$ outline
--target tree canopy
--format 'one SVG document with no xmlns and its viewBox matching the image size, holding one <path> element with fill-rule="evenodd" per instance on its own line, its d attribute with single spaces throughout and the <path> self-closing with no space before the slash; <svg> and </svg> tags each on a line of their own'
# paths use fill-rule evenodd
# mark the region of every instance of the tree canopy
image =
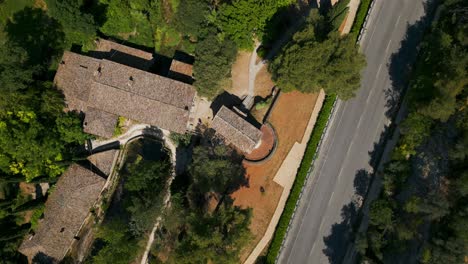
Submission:
<svg viewBox="0 0 468 264">
<path fill-rule="evenodd" d="M 369 227 L 365 234 L 360 234 L 360 251 L 364 260 L 373 263 L 384 263 L 413 254 L 417 257 L 420 263 L 463 263 L 468 251 L 467 184 L 468 180 L 467 167 L 468 126 L 467 87 L 466 69 L 468 61 L 466 35 L 466 19 L 468 15 L 467 2 L 460 0 L 447 0 L 442 2 L 439 13 L 439 20 L 433 23 L 420 44 L 419 54 L 409 81 L 408 95 L 405 99 L 408 113 L 399 127 L 401 134 L 396 147 L 392 150 L 391 160 L 385 167 L 383 175 L 383 190 L 378 200 L 372 202 L 371 206 Z"/>
<path fill-rule="evenodd" d="M 365 64 L 364 56 L 359 52 L 354 39 L 350 36 L 339 36 L 337 32 L 324 33 L 324 19 L 315 11 L 311 11 L 308 21 L 304 29 L 295 34 L 292 41 L 283 49 L 281 53 L 272 63 L 269 67 L 274 79 L 280 88 L 286 91 L 298 90 L 307 93 L 317 92 L 323 88 L 327 94 L 335 94 L 340 98 L 344 100 L 348 99 L 354 96 L 355 91 L 360 87 L 360 79 L 361 71 Z"/>
<path fill-rule="evenodd" d="M 210 99 L 219 94 L 230 75 L 231 71 L 231 67 L 237 53 L 236 45 L 231 41 L 227 39 L 221 40 L 214 34 L 209 34 L 200 41 L 196 48 L 195 52 L 196 60 L 194 64 L 194 74 L 195 82 L 194 84 L 199 94 Z"/>
<path fill-rule="evenodd" d="M 268 20 L 274 15 L 279 8 L 292 4 L 295 1 L 287 0 L 234 0 L 229 3 L 225 3 L 221 6 L 218 14 L 217 15 L 217 22 L 222 31 L 231 39 L 236 43 L 239 48 L 244 49 L 252 49 L 253 47 L 255 37 L 261 38 L 261 36 Z"/>
<path fill-rule="evenodd" d="M 84 0 L 46 0 L 49 14 L 60 22 L 64 31 L 68 45 L 77 44 L 90 47 L 96 35 L 97 26 L 95 22 L 92 14 L 83 11 Z"/>
</svg>

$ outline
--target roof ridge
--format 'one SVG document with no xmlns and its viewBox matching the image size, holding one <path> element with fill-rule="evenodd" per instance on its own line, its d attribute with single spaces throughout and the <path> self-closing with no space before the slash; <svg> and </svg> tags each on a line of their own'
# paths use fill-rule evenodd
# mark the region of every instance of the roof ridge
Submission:
<svg viewBox="0 0 468 264">
<path fill-rule="evenodd" d="M 218 117 L 222 120 L 227 124 L 232 127 L 237 131 L 241 133 L 241 134 L 246 136 L 246 137 L 252 141 L 252 143 L 256 143 L 255 139 L 251 138 L 250 136 L 246 134 L 241 130 L 238 128 L 234 126 L 229 122 L 220 116 L 219 115 L 215 115 Z M 251 125 L 251 124 L 244 119 L 236 113 L 232 111 L 230 111 L 236 114 L 236 117 L 247 123 Z M 226 108 L 227 110 L 231 110 L 223 105 L 222 108 Z"/>
</svg>

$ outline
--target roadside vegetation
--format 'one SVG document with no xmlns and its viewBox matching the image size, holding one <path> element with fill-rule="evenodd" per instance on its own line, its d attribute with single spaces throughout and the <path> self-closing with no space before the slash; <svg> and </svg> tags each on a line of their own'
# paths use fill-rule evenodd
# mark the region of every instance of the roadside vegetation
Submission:
<svg viewBox="0 0 468 264">
<path fill-rule="evenodd" d="M 361 0 L 359 5 L 355 19 L 355 21 L 351 29 L 351 34 L 352 34 L 357 38 L 362 28 L 364 23 L 371 4 L 373 0 Z"/>
<path fill-rule="evenodd" d="M 285 91 L 297 90 L 306 93 L 315 93 L 323 89 L 328 94 L 336 94 L 339 98 L 344 100 L 352 98 L 355 92 L 360 86 L 360 77 L 361 71 L 365 65 L 365 57 L 360 53 L 353 37 L 348 35 L 342 36 L 339 35 L 338 28 L 341 24 L 337 19 L 343 19 L 343 6 L 338 4 L 329 12 L 329 16 L 321 16 L 317 10 L 312 10 L 308 17 L 303 29 L 295 33 L 292 40 L 270 64 L 269 68 L 276 83 Z"/>
<path fill-rule="evenodd" d="M 406 103 L 408 114 L 399 127 L 401 136 L 383 173 L 383 189 L 378 199 L 371 203 L 369 216 L 370 220 L 368 231 L 358 234 L 357 246 L 363 260 L 369 263 L 390 263 L 393 259 L 414 258 L 421 263 L 464 263 L 468 249 L 468 209 L 467 205 L 468 185 L 467 161 L 468 139 L 467 82 L 466 71 L 468 65 L 467 44 L 466 37 L 468 10 L 466 1 L 456 0 L 452 1 L 442 1 L 439 20 L 432 25 L 421 44 L 419 56 L 410 80 Z"/>
</svg>

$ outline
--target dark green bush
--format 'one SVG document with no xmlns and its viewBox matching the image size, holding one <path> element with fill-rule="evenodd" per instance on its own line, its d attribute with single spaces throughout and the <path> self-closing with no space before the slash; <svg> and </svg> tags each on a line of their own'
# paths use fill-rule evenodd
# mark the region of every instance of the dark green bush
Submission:
<svg viewBox="0 0 468 264">
<path fill-rule="evenodd" d="M 351 34 L 355 34 L 357 38 L 360 31 L 365 21 L 366 16 L 370 7 L 370 5 L 373 0 L 361 0 L 355 19 L 354 23 L 351 30 Z"/>
</svg>

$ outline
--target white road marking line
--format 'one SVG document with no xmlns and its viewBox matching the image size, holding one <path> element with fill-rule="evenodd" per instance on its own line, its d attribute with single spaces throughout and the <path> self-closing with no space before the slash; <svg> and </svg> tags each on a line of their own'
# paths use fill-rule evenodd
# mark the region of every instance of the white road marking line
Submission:
<svg viewBox="0 0 468 264">
<path fill-rule="evenodd" d="M 378 77 L 381 71 L 383 64 L 382 62 L 379 66 L 377 73 L 376 73 L 374 81 L 370 89 L 370 91 L 367 97 L 366 102 L 366 106 L 368 105 L 369 101 L 372 97 L 370 96 L 374 90 L 373 88 L 375 85 L 375 81 L 376 83 L 379 79 Z"/>
<path fill-rule="evenodd" d="M 328 208 L 330 206 L 332 199 L 333 201 L 334 192 L 335 194 L 334 190 L 331 195 L 331 197 L 328 203 Z"/>
<path fill-rule="evenodd" d="M 400 19 L 402 15 L 400 14 L 398 18 L 397 19 L 396 24 L 395 22 L 396 28 L 398 26 Z"/>
<path fill-rule="evenodd" d="M 385 52 L 385 55 L 387 55 L 391 44 L 392 43 L 392 39 L 391 38 L 387 45 Z"/>
</svg>

